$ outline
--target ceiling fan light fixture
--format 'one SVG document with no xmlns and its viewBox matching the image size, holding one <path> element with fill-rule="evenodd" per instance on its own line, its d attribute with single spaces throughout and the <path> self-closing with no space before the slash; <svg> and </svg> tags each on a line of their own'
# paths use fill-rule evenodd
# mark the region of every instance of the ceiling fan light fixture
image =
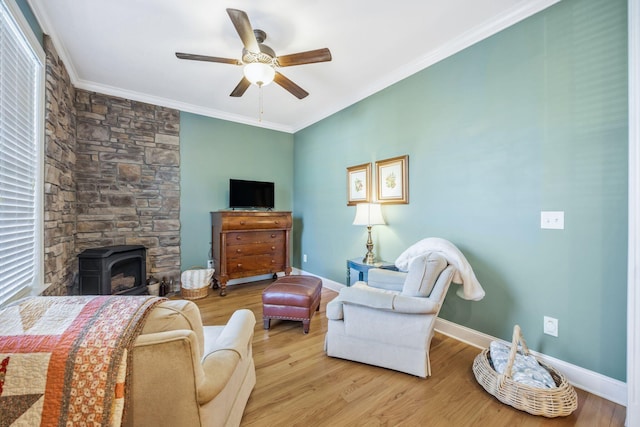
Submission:
<svg viewBox="0 0 640 427">
<path fill-rule="evenodd" d="M 230 94 L 231 97 L 241 97 L 252 83 L 260 87 L 269 84 L 273 81 L 298 99 L 302 99 L 310 94 L 279 72 L 275 72 L 277 68 L 331 61 L 332 57 L 328 48 L 318 49 L 290 54 L 282 56 L 277 56 L 274 50 L 263 43 L 268 38 L 264 31 L 257 29 L 253 29 L 246 12 L 237 9 L 227 8 L 227 12 L 243 44 L 241 60 L 227 58 L 177 52 L 175 54 L 177 58 L 181 59 L 203 61 L 237 65 L 244 65 L 243 77 Z"/>
<path fill-rule="evenodd" d="M 250 63 L 245 65 L 243 70 L 245 78 L 252 83 L 258 86 L 265 86 L 272 82 L 275 76 L 275 72 L 274 68 L 270 65 L 258 62 Z"/>
</svg>

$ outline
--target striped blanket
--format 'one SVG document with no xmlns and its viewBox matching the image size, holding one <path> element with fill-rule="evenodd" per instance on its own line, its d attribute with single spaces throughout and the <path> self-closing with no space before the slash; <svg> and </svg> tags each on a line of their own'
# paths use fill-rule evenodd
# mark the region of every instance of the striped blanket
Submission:
<svg viewBox="0 0 640 427">
<path fill-rule="evenodd" d="M 163 299 L 146 296 L 71 296 L 67 297 L 34 297 L 25 299 L 0 310 L 0 426 L 70 426 L 74 425 L 119 426 L 124 412 L 128 354 L 151 308 Z"/>
</svg>

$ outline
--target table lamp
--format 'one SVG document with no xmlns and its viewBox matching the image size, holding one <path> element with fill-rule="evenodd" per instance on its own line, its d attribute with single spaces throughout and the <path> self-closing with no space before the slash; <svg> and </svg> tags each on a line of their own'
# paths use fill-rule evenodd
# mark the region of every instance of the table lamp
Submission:
<svg viewBox="0 0 640 427">
<path fill-rule="evenodd" d="M 352 225 L 362 225 L 367 226 L 368 235 L 367 244 L 366 242 L 367 253 L 363 260 L 364 263 L 369 264 L 374 264 L 375 258 L 373 251 L 373 244 L 371 236 L 371 229 L 373 225 L 384 225 L 385 223 L 381 210 L 381 205 L 376 203 L 362 203 L 357 204 L 356 215 Z"/>
</svg>

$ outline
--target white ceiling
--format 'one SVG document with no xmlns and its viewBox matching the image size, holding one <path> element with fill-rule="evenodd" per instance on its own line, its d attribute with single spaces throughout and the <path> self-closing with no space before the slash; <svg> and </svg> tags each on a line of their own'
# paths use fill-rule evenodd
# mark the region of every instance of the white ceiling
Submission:
<svg viewBox="0 0 640 427">
<path fill-rule="evenodd" d="M 322 119 L 410 75 L 549 6 L 559 0 L 413 0 L 409 1 L 353 0 L 271 0 L 267 1 L 233 0 L 227 2 L 196 0 L 28 0 L 44 32 L 50 35 L 76 87 L 237 122 L 293 133 Z M 283 68 L 279 71 L 311 94 L 300 101 L 275 83 L 263 88 L 264 115 L 258 121 L 259 89 L 252 85 L 240 99 L 228 96 L 242 77 L 242 67 L 227 64 L 180 60 L 175 57 L 175 51 L 237 59 L 241 58 L 242 44 L 225 10 L 230 7 L 246 11 L 254 29 L 261 29 L 267 33 L 266 44 L 282 55 L 326 47 L 331 50 L 333 61 Z"/>
</svg>

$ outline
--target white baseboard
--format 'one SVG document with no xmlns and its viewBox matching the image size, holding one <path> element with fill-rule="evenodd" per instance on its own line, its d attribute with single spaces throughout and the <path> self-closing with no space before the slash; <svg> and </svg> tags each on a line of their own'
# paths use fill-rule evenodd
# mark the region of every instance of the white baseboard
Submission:
<svg viewBox="0 0 640 427">
<path fill-rule="evenodd" d="M 339 292 L 341 288 L 347 287 L 346 285 L 311 273 L 305 271 L 294 267 L 292 270 L 292 274 L 301 275 L 308 275 L 321 278 L 323 282 L 323 287 L 327 288 L 336 292 Z"/>
<path fill-rule="evenodd" d="M 294 275 L 307 275 L 321 278 L 323 282 L 323 286 L 334 291 L 339 292 L 340 288 L 345 287 L 345 285 L 305 271 L 294 267 L 293 266 L 291 274 Z M 267 274 L 265 275 L 254 276 L 235 279 L 231 279 L 227 282 L 227 286 L 241 285 L 241 284 L 264 280 L 272 279 L 272 274 Z M 281 277 L 284 275 L 280 272 L 279 277 Z"/>
<path fill-rule="evenodd" d="M 563 374 L 572 385 L 588 392 L 626 407 L 627 401 L 627 384 L 623 382 L 544 354 L 532 351 L 534 355 Z M 498 340 L 510 345 L 510 343 L 461 325 L 439 318 L 436 321 L 435 330 L 443 334 L 480 349 L 488 348 L 491 341 Z M 346 285 L 295 268 L 293 274 L 301 274 L 319 277 L 323 280 L 323 286 L 337 292 Z"/>
<path fill-rule="evenodd" d="M 240 285 L 245 283 L 249 283 L 257 281 L 266 280 L 272 279 L 273 275 L 271 274 L 265 274 L 267 275 L 263 275 L 247 277 L 236 279 L 229 279 L 226 285 L 229 286 Z"/>
<path fill-rule="evenodd" d="M 627 387 L 626 383 L 569 363 L 553 357 L 532 351 L 530 352 L 550 366 L 552 366 L 564 375 L 570 383 L 576 387 L 621 405 L 626 406 L 627 398 Z M 440 318 L 436 320 L 435 330 L 443 334 L 463 342 L 481 349 L 489 347 L 490 342 L 496 340 L 511 345 L 511 343 L 454 323 Z"/>
</svg>

